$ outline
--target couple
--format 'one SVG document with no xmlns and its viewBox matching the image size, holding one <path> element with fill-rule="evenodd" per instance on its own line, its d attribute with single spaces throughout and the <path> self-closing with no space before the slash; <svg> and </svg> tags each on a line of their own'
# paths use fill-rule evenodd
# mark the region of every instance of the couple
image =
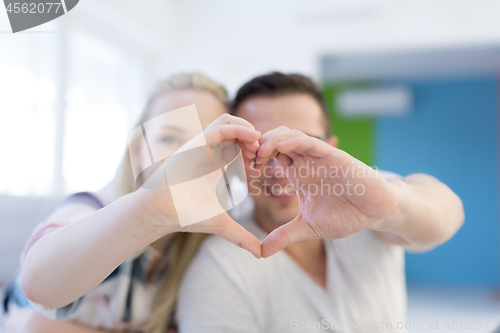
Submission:
<svg viewBox="0 0 500 333">
<path fill-rule="evenodd" d="M 4 291 L 2 306 L 5 333 L 24 332 L 97 332 L 110 331 L 163 333 L 246 332 L 287 332 L 292 330 L 353 332 L 404 331 L 406 296 L 404 269 L 404 250 L 425 250 L 446 242 L 462 226 L 464 215 L 461 200 L 443 183 L 429 175 L 415 174 L 404 177 L 381 171 L 377 172 L 337 148 L 337 139 L 331 131 L 328 112 L 320 90 L 313 81 L 302 75 L 275 73 L 255 77 L 240 88 L 229 107 L 226 91 L 221 85 L 198 73 L 174 76 L 163 82 L 149 100 L 138 125 L 169 111 L 196 104 L 206 142 L 231 142 L 240 145 L 245 164 L 251 198 L 228 214 L 224 213 L 202 222 L 180 228 L 170 191 L 139 188 L 132 174 L 130 152 L 147 160 L 148 152 L 133 139 L 114 181 L 98 193 L 78 193 L 71 196 L 33 231 L 23 254 L 21 272 Z M 164 156 L 173 154 L 190 140 L 193 129 L 185 122 L 158 124 L 147 135 Z M 291 171 L 306 168 L 307 174 Z M 331 175 L 332 167 L 342 171 Z"/>
</svg>

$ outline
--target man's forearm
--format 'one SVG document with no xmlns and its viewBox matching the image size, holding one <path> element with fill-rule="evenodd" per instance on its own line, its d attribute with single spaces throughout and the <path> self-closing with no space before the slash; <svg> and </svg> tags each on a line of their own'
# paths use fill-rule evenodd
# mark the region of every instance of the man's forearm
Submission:
<svg viewBox="0 0 500 333">
<path fill-rule="evenodd" d="M 392 243 L 398 243 L 412 250 L 421 250 L 441 244 L 453 236 L 464 222 L 464 213 L 462 203 L 459 197 L 447 186 L 434 177 L 424 174 L 412 174 L 400 180 L 392 178 L 388 180 L 395 190 L 399 198 L 397 208 L 375 229 L 380 232 L 382 238 Z"/>
</svg>

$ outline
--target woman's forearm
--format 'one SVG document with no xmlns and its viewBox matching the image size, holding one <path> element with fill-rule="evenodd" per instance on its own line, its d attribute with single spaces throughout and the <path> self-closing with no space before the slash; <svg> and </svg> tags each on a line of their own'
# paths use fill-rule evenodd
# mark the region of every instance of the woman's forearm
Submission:
<svg viewBox="0 0 500 333">
<path fill-rule="evenodd" d="M 83 326 L 81 325 L 68 322 L 56 322 L 54 323 L 48 323 L 44 326 L 44 330 L 34 333 L 110 333 L 110 330 L 101 330 Z"/>
<path fill-rule="evenodd" d="M 250 251 L 257 257 L 261 257 L 261 246 L 257 238 L 232 219 L 227 213 L 217 215 L 203 221 L 191 221 L 181 228 L 174 203 L 165 175 L 176 171 L 176 164 L 165 163 L 148 177 L 144 186 L 132 193 L 124 196 L 102 209 L 82 219 L 47 234 L 32 245 L 25 257 L 22 269 L 21 286 L 25 294 L 30 300 L 51 308 L 59 308 L 70 304 L 96 287 L 117 267 L 131 255 L 165 235 L 178 231 L 215 233 L 241 247 Z M 239 142 L 246 156 L 254 156 L 259 146 L 258 141 L 261 135 L 251 124 L 240 118 L 224 114 L 207 127 L 204 132 L 184 145 L 181 149 L 185 151 L 199 146 L 199 142 Z M 214 188 L 218 182 L 215 178 L 206 184 L 206 205 L 186 199 L 181 208 L 185 211 L 192 209 L 211 211 L 213 203 L 217 201 Z M 184 162 L 196 173 L 204 169 L 208 160 L 190 160 Z M 209 150 L 210 162 L 214 165 Z"/>
<path fill-rule="evenodd" d="M 109 333 L 112 331 L 106 330 L 101 330 L 93 328 L 80 325 L 75 323 L 58 321 L 54 321 L 49 319 L 45 319 L 45 321 L 41 327 L 36 329 L 33 333 Z M 114 332 L 118 331 L 113 331 Z"/>
<path fill-rule="evenodd" d="M 138 192 L 134 192 L 118 199 L 104 208 L 80 220 L 52 232 L 39 239 L 29 250 L 24 261 L 21 278 L 21 285 L 24 293 L 30 300 L 51 308 L 59 308 L 71 303 L 95 288 L 117 267 L 129 257 L 149 244 L 170 232 L 154 215 Z"/>
<path fill-rule="evenodd" d="M 6 333 L 100 333 L 111 332 L 84 326 L 73 322 L 54 320 L 50 319 L 30 308 L 20 308 L 11 306 L 6 316 L 3 328 Z"/>
</svg>

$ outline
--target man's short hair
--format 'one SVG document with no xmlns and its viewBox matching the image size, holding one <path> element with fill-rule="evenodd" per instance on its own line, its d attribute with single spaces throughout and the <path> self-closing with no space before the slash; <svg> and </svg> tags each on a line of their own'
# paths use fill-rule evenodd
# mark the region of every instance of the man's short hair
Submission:
<svg viewBox="0 0 500 333">
<path fill-rule="evenodd" d="M 258 76 L 245 83 L 238 91 L 231 105 L 230 113 L 234 115 L 238 107 L 245 101 L 251 98 L 260 97 L 275 97 L 296 94 L 306 94 L 312 97 L 320 105 L 325 121 L 325 132 L 328 137 L 332 134 L 330 119 L 330 114 L 325 102 L 322 92 L 317 84 L 312 80 L 304 75 L 296 74 L 286 74 L 277 72 Z"/>
</svg>

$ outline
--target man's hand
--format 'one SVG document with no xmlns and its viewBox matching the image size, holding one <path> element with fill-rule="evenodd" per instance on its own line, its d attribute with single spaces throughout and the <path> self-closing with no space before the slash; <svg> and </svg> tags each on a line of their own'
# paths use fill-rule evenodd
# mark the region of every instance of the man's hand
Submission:
<svg viewBox="0 0 500 333">
<path fill-rule="evenodd" d="M 297 193 L 300 204 L 300 213 L 295 219 L 271 232 L 262 244 L 262 255 L 266 258 L 294 242 L 315 238 L 332 239 L 342 238 L 365 229 L 371 229 L 399 234 L 398 242 L 407 242 L 413 245 L 428 245 L 441 242 L 450 237 L 456 231 L 463 220 L 460 216 L 461 202 L 458 206 L 454 197 L 441 205 L 437 200 L 437 207 L 428 206 L 436 195 L 446 199 L 457 196 L 443 184 L 439 182 L 437 188 L 435 183 L 423 185 L 427 190 L 426 197 L 421 196 L 422 190 L 410 187 L 403 181 L 396 179 L 385 180 L 378 172 L 341 150 L 335 148 L 316 138 L 310 137 L 299 131 L 281 127 L 262 135 L 256 160 L 257 168 L 262 168 L 269 159 L 275 158 L 286 171 L 286 175 Z M 439 234 L 438 240 L 433 236 L 447 221 L 435 221 L 442 218 L 444 211 L 451 209 L 459 213 L 450 216 L 456 221 Z"/>
<path fill-rule="evenodd" d="M 292 221 L 274 230 L 262 244 L 263 256 L 267 257 L 296 241 L 318 238 L 333 239 L 345 237 L 364 229 L 377 227 L 383 219 L 394 211 L 398 203 L 395 189 L 374 170 L 348 154 L 316 138 L 310 137 L 297 130 L 290 130 L 284 126 L 263 134 L 256 162 L 263 165 L 270 159 L 275 157 L 282 167 L 286 169 L 286 175 L 297 193 L 300 204 L 300 214 Z"/>
</svg>

